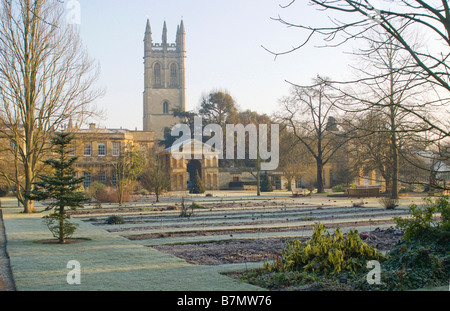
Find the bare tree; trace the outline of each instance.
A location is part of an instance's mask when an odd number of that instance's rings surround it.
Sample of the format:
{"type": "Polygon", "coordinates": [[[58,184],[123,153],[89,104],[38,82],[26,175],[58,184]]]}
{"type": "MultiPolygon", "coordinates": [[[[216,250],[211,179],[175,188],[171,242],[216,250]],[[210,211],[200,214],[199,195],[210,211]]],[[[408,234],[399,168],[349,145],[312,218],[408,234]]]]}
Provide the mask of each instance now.
{"type": "Polygon", "coordinates": [[[407,141],[414,140],[418,143],[426,139],[425,133],[435,129],[416,115],[426,116],[432,104],[426,100],[422,93],[424,93],[423,79],[415,73],[404,73],[403,68],[412,66],[412,58],[388,36],[379,32],[373,32],[366,48],[359,49],[358,55],[362,60],[362,65],[358,69],[358,73],[361,77],[352,83],[346,85],[346,90],[340,88],[346,99],[339,108],[350,113],[348,125],[354,127],[356,136],[364,137],[359,142],[360,149],[365,149],[365,166],[372,166],[380,171],[388,186],[388,190],[392,198],[397,198],[400,166],[401,148],[405,146],[407,141]],[[370,158],[374,162],[371,164],[367,163],[370,158]],[[409,111],[415,111],[414,115],[409,111]]]}
{"type": "Polygon", "coordinates": [[[318,192],[324,192],[323,169],[326,164],[332,159],[334,155],[345,143],[340,135],[329,126],[329,121],[334,119],[333,112],[336,112],[337,103],[340,99],[331,87],[328,81],[319,77],[315,79],[314,86],[295,86],[292,91],[292,95],[282,100],[282,110],[276,113],[275,119],[286,126],[295,136],[300,143],[303,144],[310,154],[314,157],[316,164],[316,175],[318,192]]]}
{"type": "Polygon", "coordinates": [[[143,169],[142,173],[138,176],[138,180],[143,187],[147,190],[155,193],[156,198],[156,202],[159,202],[159,198],[162,193],[168,189],[170,185],[170,181],[169,176],[167,172],[167,167],[164,166],[164,162],[159,154],[162,150],[158,147],[154,147],[147,153],[146,162],[147,162],[143,169]]]}
{"type": "MultiPolygon", "coordinates": [[[[249,152],[250,154],[250,149],[245,150],[245,159],[237,159],[233,160],[233,165],[251,174],[256,180],[257,196],[261,196],[261,165],[262,161],[260,155],[260,142],[257,138],[255,143],[256,147],[256,159],[250,159],[249,152]]],[[[268,125],[272,123],[270,117],[265,114],[260,114],[256,112],[247,109],[247,110],[238,112],[236,115],[230,118],[235,122],[239,122],[245,126],[251,124],[255,125],[256,131],[259,134],[256,136],[263,135],[259,130],[257,125],[262,124],[266,124],[268,125]]],[[[249,133],[245,132],[245,145],[250,147],[249,138],[250,140],[249,133]]],[[[235,140],[235,144],[238,142],[235,140]]]]}
{"type": "Polygon", "coordinates": [[[130,190],[132,182],[136,181],[142,172],[146,162],[145,155],[142,151],[139,150],[137,145],[126,144],[128,145],[122,147],[120,153],[116,160],[113,164],[116,181],[116,186],[118,197],[118,201],[120,207],[124,201],[125,192],[130,190]]]}
{"type": "MultiPolygon", "coordinates": [[[[450,54],[450,7],[447,0],[426,1],[416,0],[389,1],[385,0],[310,0],[309,3],[325,16],[328,12],[328,19],[319,20],[319,26],[300,24],[279,17],[274,19],[290,27],[295,27],[306,32],[305,39],[291,49],[280,52],[269,51],[277,56],[293,52],[300,49],[319,36],[324,40],[323,47],[333,47],[342,46],[350,41],[371,40],[371,31],[375,29],[385,34],[385,39],[390,40],[410,56],[411,62],[400,70],[405,74],[415,75],[437,87],[436,102],[441,101],[440,95],[447,99],[450,88],[450,66],[448,61],[450,54]],[[406,33],[418,33],[424,38],[428,38],[428,44],[424,46],[416,45],[406,33]]],[[[449,130],[448,111],[445,111],[447,116],[438,121],[407,107],[401,108],[421,119],[434,129],[446,136],[450,134],[449,130]]],[[[292,8],[297,1],[292,0],[283,8],[292,8]]]]}
{"type": "Polygon", "coordinates": [[[18,199],[24,207],[24,212],[29,213],[34,211],[33,201],[27,198],[42,167],[41,161],[49,156],[51,132],[60,130],[71,120],[79,124],[90,114],[92,102],[102,94],[93,88],[99,72],[97,67],[87,54],[81,43],[78,31],[74,25],[69,25],[64,18],[64,8],[62,2],[51,0],[1,0],[0,5],[0,134],[10,140],[10,152],[14,162],[14,172],[10,175],[7,171],[0,174],[16,187],[18,199]]]}
{"type": "Polygon", "coordinates": [[[292,132],[283,127],[280,137],[280,159],[279,170],[283,172],[283,174],[287,181],[287,188],[290,192],[292,189],[292,183],[306,176],[314,175],[314,159],[303,144],[302,145],[292,132]]]}

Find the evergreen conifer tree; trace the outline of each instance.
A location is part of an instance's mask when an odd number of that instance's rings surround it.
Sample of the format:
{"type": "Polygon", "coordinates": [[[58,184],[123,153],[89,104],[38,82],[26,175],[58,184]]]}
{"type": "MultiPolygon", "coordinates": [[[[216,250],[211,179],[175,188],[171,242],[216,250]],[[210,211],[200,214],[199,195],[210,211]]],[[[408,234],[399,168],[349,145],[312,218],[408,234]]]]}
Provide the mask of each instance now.
{"type": "Polygon", "coordinates": [[[197,170],[195,180],[193,185],[192,186],[190,190],[190,193],[204,193],[205,191],[205,189],[202,181],[199,175],[198,171],[197,170]]]}
{"type": "Polygon", "coordinates": [[[273,191],[273,187],[270,179],[266,171],[261,181],[261,189],[260,187],[261,192],[271,192],[273,191]]]}
{"type": "Polygon", "coordinates": [[[72,236],[77,226],[69,221],[70,216],[66,212],[65,208],[68,207],[75,209],[79,207],[83,207],[82,202],[87,199],[83,192],[79,191],[80,186],[84,178],[75,178],[73,165],[77,158],[69,155],[69,146],[73,138],[70,133],[62,132],[56,133],[52,140],[52,144],[55,149],[56,157],[44,161],[45,164],[51,166],[52,172],[48,175],[39,175],[40,181],[35,183],[35,187],[30,196],[31,199],[40,201],[47,199],[54,199],[46,210],[54,209],[53,213],[44,217],[45,222],[55,238],[58,238],[60,244],[64,244],[68,238],[72,236]]]}

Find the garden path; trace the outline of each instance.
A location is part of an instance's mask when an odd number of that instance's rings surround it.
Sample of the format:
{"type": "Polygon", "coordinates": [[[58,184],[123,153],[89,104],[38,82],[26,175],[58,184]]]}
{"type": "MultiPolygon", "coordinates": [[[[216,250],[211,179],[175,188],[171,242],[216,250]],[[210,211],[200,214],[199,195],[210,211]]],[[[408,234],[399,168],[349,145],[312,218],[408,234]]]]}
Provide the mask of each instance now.
{"type": "Polygon", "coordinates": [[[11,270],[10,263],[6,248],[6,244],[7,242],[6,237],[1,208],[0,209],[0,291],[15,291],[15,286],[14,281],[11,270]]]}

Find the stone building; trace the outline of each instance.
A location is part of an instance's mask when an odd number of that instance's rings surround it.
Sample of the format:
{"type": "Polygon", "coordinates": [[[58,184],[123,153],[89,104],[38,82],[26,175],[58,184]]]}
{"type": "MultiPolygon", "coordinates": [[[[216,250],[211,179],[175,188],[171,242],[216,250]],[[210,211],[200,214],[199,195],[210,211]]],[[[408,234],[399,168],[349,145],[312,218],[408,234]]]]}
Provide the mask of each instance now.
{"type": "MultiPolygon", "coordinates": [[[[153,43],[150,21],[147,20],[144,42],[144,82],[143,105],[143,131],[133,131],[122,129],[99,129],[92,123],[88,129],[77,130],[74,154],[79,157],[76,166],[78,174],[85,177],[85,188],[95,181],[98,181],[110,185],[115,185],[114,163],[122,150],[125,146],[133,146],[142,151],[152,147],[164,138],[164,132],[180,121],[172,115],[172,109],[176,108],[186,112],[185,43],[185,30],[183,20],[177,27],[176,42],[169,44],[167,40],[167,27],[165,21],[163,26],[162,43],[153,43]]],[[[198,172],[207,190],[218,189],[218,156],[214,152],[197,155],[193,152],[182,159],[175,159],[170,152],[178,146],[173,146],[163,151],[160,155],[169,176],[170,182],[169,191],[185,191],[193,181],[197,172],[198,172]]]]}
{"type": "Polygon", "coordinates": [[[176,108],[186,111],[186,84],[185,61],[186,56],[185,45],[185,30],[183,20],[177,28],[176,37],[176,42],[169,44],[167,41],[167,29],[165,21],[163,26],[162,43],[153,43],[151,29],[149,20],[147,20],[144,42],[144,60],[145,72],[144,76],[143,113],[143,130],[155,132],[156,139],[164,139],[164,131],[169,129],[175,124],[179,122],[172,114],[172,109],[176,108]]]}
{"type": "Polygon", "coordinates": [[[204,144],[202,142],[192,139],[176,144],[175,144],[170,147],[165,149],[162,155],[166,164],[170,178],[170,190],[185,190],[194,182],[197,172],[204,183],[205,190],[215,190],[219,189],[219,169],[218,165],[219,153],[213,151],[205,152],[203,148],[204,144]],[[179,151],[180,148],[184,148],[182,152],[178,154],[180,156],[174,156],[172,151],[179,151]],[[199,148],[193,147],[198,143],[199,148]]]}
{"type": "Polygon", "coordinates": [[[75,139],[70,154],[79,157],[75,164],[76,173],[78,177],[84,176],[84,187],[86,188],[96,181],[112,186],[116,185],[116,176],[114,172],[114,164],[117,163],[118,158],[123,150],[132,148],[135,150],[147,151],[154,146],[155,140],[153,132],[138,131],[134,131],[123,129],[105,129],[97,128],[95,124],[90,124],[89,129],[77,129],[75,139]]]}

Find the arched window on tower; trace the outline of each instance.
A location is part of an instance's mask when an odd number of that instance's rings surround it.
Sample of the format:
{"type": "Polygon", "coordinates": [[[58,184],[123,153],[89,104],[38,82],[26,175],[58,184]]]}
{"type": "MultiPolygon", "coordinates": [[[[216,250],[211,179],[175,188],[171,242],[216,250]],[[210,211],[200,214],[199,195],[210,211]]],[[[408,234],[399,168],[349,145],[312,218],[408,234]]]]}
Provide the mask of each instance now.
{"type": "Polygon", "coordinates": [[[170,85],[173,86],[177,86],[178,84],[178,74],[177,65],[174,63],[172,63],[170,67],[170,85]]]}
{"type": "Polygon", "coordinates": [[[165,114],[169,114],[169,104],[166,100],[163,104],[163,113],[165,114]]]}
{"type": "Polygon", "coordinates": [[[154,66],[154,82],[155,86],[161,86],[161,65],[158,63],[157,62],[154,66]]]}

